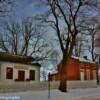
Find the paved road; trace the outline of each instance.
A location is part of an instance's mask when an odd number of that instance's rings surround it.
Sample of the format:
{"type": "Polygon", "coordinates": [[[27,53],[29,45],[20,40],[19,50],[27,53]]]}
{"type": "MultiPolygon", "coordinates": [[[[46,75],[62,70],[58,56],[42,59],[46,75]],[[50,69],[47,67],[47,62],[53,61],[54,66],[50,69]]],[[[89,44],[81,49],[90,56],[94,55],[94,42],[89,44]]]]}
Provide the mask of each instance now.
{"type": "MultiPolygon", "coordinates": [[[[68,93],[62,93],[57,90],[53,90],[51,91],[51,95],[49,100],[100,100],[100,87],[96,88],[84,89],[79,89],[69,90],[68,93]]],[[[0,93],[0,100],[48,100],[48,91],[26,91],[28,92],[24,92],[10,93],[0,93]]]]}

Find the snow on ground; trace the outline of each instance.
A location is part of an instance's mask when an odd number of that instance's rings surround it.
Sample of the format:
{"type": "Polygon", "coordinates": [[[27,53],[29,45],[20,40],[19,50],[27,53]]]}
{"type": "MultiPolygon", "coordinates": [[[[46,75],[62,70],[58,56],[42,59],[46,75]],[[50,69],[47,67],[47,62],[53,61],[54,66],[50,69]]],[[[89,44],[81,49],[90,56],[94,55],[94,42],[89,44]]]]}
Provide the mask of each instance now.
{"type": "MultiPolygon", "coordinates": [[[[68,93],[63,93],[57,90],[51,90],[50,95],[51,93],[49,100],[100,100],[100,87],[98,88],[94,88],[84,89],[80,89],[68,90],[68,93]]],[[[25,92],[8,93],[0,93],[0,100],[44,100],[48,100],[48,91],[27,91],[25,92]],[[15,96],[15,99],[14,98],[15,96]]]]}

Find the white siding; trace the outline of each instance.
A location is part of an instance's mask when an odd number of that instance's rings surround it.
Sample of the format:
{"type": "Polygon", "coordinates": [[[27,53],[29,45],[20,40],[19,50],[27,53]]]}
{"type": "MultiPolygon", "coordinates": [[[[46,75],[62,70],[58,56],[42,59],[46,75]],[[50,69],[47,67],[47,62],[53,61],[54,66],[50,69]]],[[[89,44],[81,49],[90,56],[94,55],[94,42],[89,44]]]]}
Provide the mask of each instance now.
{"type": "Polygon", "coordinates": [[[2,81],[5,80],[3,81],[7,80],[7,82],[8,80],[9,79],[6,79],[6,68],[9,67],[13,68],[13,76],[13,80],[12,80],[10,80],[9,81],[11,81],[16,80],[14,79],[18,79],[18,70],[24,70],[25,71],[25,79],[28,79],[29,77],[29,72],[31,69],[35,70],[35,81],[40,81],[40,67],[36,66],[29,65],[23,64],[14,63],[6,62],[0,62],[1,64],[0,69],[1,67],[0,73],[1,71],[1,75],[0,76],[2,81]],[[15,68],[15,66],[19,66],[19,68],[15,68]],[[26,69],[24,69],[24,68],[25,68],[26,69]]]}

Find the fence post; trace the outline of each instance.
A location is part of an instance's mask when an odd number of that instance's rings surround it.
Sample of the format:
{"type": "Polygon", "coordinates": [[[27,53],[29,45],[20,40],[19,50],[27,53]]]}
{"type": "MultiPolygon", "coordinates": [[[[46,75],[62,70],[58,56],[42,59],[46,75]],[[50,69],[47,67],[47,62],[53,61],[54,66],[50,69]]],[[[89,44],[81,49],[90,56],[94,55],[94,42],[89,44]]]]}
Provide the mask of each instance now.
{"type": "Polygon", "coordinates": [[[48,99],[50,99],[50,73],[49,71],[48,78],[48,99]]]}

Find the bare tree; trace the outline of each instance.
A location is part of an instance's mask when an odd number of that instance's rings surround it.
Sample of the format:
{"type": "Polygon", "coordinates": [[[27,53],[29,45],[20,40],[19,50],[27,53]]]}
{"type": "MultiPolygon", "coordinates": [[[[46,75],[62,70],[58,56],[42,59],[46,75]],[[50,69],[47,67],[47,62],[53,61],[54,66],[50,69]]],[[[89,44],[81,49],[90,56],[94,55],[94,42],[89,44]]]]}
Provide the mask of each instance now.
{"type": "Polygon", "coordinates": [[[97,60],[100,65],[100,23],[98,26],[97,24],[96,30],[97,28],[97,32],[95,38],[95,51],[97,56],[97,60]]]}
{"type": "Polygon", "coordinates": [[[43,67],[42,66],[40,76],[43,81],[46,81],[47,79],[47,69],[43,67]]]}
{"type": "Polygon", "coordinates": [[[84,34],[78,34],[80,35],[76,37],[75,45],[73,51],[73,55],[77,57],[83,57],[85,53],[86,50],[88,49],[86,45],[84,44],[87,44],[86,35],[84,34]]]}
{"type": "Polygon", "coordinates": [[[91,54],[92,58],[92,61],[95,61],[97,56],[95,52],[95,39],[96,31],[97,31],[95,27],[97,26],[93,25],[92,26],[92,27],[88,29],[90,37],[91,37],[91,44],[89,50],[91,54]]]}
{"type": "Polygon", "coordinates": [[[3,51],[14,54],[21,55],[30,56],[34,56],[36,60],[41,60],[45,59],[50,51],[50,46],[49,48],[50,43],[46,42],[46,36],[44,39],[45,32],[43,28],[39,24],[35,23],[35,22],[32,17],[28,17],[24,19],[21,23],[19,22],[12,22],[11,24],[11,22],[5,25],[6,26],[5,31],[6,32],[2,34],[0,38],[0,49],[3,51]]]}
{"type": "Polygon", "coordinates": [[[73,49],[75,45],[76,38],[79,32],[80,32],[79,27],[82,24],[84,24],[84,20],[88,17],[91,17],[89,16],[88,15],[83,17],[84,14],[87,14],[83,12],[88,10],[87,5],[89,6],[90,5],[94,6],[96,3],[92,1],[91,3],[89,0],[47,0],[43,0],[48,6],[49,11],[47,11],[48,13],[41,17],[43,18],[40,18],[44,20],[41,20],[47,23],[49,23],[49,24],[56,32],[60,46],[62,53],[62,66],[61,79],[59,89],[60,90],[63,92],[66,92],[67,91],[66,82],[67,76],[66,78],[67,71],[66,71],[68,63],[72,54],[73,50],[73,49]],[[64,35],[63,33],[64,30],[64,35]]]}
{"type": "Polygon", "coordinates": [[[5,17],[6,16],[11,12],[15,2],[15,0],[0,0],[0,17],[5,17]]]}
{"type": "Polygon", "coordinates": [[[84,34],[86,31],[85,40],[88,42],[84,44],[86,44],[86,49],[87,47],[86,51],[87,49],[90,53],[92,58],[92,61],[96,61],[96,59],[98,55],[96,51],[96,43],[95,43],[97,39],[96,40],[97,36],[98,33],[99,29],[100,28],[96,28],[99,26],[99,20],[98,22],[99,18],[97,16],[93,17],[95,16],[91,17],[87,22],[86,20],[86,25],[82,27],[84,31],[84,34]],[[87,37],[88,37],[88,38],[87,39],[87,37]]]}

